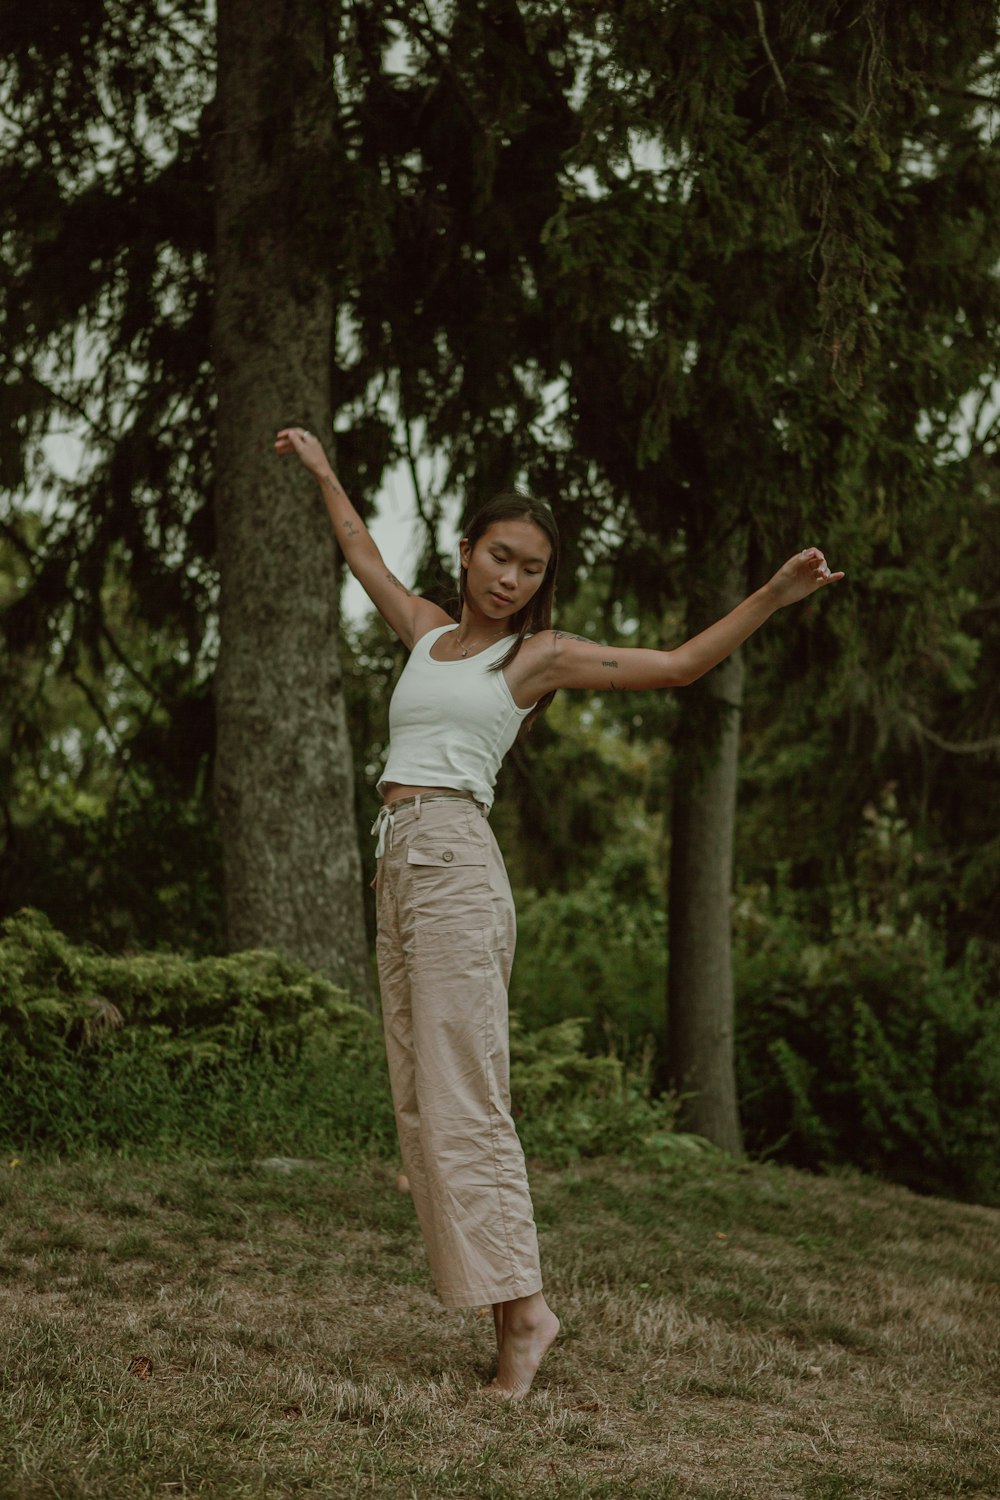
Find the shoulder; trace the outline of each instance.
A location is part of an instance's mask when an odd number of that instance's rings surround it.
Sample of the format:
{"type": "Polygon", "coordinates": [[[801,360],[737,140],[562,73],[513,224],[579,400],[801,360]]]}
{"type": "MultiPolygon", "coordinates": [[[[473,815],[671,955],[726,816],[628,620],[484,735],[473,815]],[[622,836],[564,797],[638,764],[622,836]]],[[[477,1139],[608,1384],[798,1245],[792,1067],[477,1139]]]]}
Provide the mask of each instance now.
{"type": "Polygon", "coordinates": [[[533,703],[537,698],[561,685],[561,674],[566,670],[567,654],[579,649],[577,643],[592,644],[584,637],[554,629],[544,629],[526,638],[514,660],[505,670],[509,685],[516,696],[528,696],[533,703]]]}
{"type": "Polygon", "coordinates": [[[532,652],[534,660],[538,662],[551,662],[573,651],[578,644],[591,645],[595,644],[591,639],[577,634],[556,629],[546,629],[528,638],[522,650],[532,652]]]}
{"type": "Polygon", "coordinates": [[[526,637],[520,646],[516,660],[522,663],[525,671],[536,671],[553,662],[559,653],[563,642],[569,638],[563,633],[550,628],[534,633],[526,637]]]}
{"type": "Polygon", "coordinates": [[[425,637],[432,632],[440,633],[449,628],[455,628],[456,622],[444,609],[421,596],[413,596],[414,610],[412,640],[408,643],[411,650],[425,637]]]}

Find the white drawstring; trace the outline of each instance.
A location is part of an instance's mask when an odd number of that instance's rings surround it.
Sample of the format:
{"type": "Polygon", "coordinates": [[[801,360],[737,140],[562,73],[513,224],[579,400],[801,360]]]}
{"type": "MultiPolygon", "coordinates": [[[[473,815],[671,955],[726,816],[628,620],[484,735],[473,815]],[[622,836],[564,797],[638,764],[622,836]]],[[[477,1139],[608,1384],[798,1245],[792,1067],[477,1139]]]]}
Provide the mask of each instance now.
{"type": "Polygon", "coordinates": [[[392,849],[394,841],[394,828],[395,820],[392,805],[383,805],[380,809],[371,829],[372,835],[377,835],[376,854],[376,860],[380,860],[385,852],[388,832],[388,848],[392,849]]]}

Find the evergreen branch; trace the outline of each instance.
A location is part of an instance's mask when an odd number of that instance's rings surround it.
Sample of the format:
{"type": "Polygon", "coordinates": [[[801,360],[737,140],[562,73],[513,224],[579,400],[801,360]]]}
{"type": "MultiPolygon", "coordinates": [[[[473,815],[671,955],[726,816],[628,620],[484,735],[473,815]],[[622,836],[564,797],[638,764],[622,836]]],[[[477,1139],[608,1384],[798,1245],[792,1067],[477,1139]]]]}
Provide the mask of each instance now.
{"type": "Polygon", "coordinates": [[[411,424],[408,414],[403,411],[403,427],[407,460],[414,491],[414,502],[419,517],[428,535],[435,558],[437,556],[436,533],[422,494],[415,453],[413,448],[411,424]]]}
{"type": "Polygon", "coordinates": [[[941,84],[932,83],[931,87],[936,93],[950,97],[988,104],[995,108],[997,104],[997,97],[970,89],[961,89],[941,84]]]}
{"type": "MultiPolygon", "coordinates": [[[[120,756],[122,748],[113,727],[108,718],[94,691],[76,671],[70,671],[69,678],[83,694],[102,727],[112,743],[116,756],[120,756]]],[[[63,659],[65,661],[65,653],[63,659]]]]}
{"type": "Polygon", "coordinates": [[[102,430],[100,425],[79,402],[59,391],[41,379],[31,371],[22,371],[18,372],[31,384],[57,404],[62,406],[83,421],[94,434],[98,433],[102,430]]]}
{"type": "Polygon", "coordinates": [[[414,504],[425,532],[426,539],[424,557],[431,557],[439,574],[445,575],[449,572],[439,550],[436,523],[441,511],[434,495],[422,495],[413,444],[410,420],[402,405],[402,397],[400,403],[403,425],[406,454],[414,491],[414,504]]]}
{"type": "Polygon", "coordinates": [[[787,99],[787,88],[782,74],[769,43],[767,35],[763,7],[760,0],[754,0],[754,6],[757,17],[759,35],[763,47],[783,96],[787,99]]]}
{"type": "Polygon", "coordinates": [[[436,31],[431,13],[424,2],[423,7],[426,18],[426,27],[422,26],[409,7],[392,7],[388,13],[419,38],[437,62],[443,74],[447,75],[454,87],[458,101],[480,131],[486,129],[470,98],[464,82],[447,52],[442,50],[442,46],[447,48],[448,40],[436,31]]]}
{"type": "Polygon", "coordinates": [[[155,702],[159,701],[159,695],[155,687],[131,661],[116,640],[105,620],[102,617],[99,621],[99,628],[101,635],[105,638],[113,653],[119,661],[150,697],[155,702]]]}
{"type": "Polygon", "coordinates": [[[915,714],[908,714],[906,717],[909,724],[919,735],[947,753],[959,755],[974,755],[1000,752],[1000,736],[993,736],[977,741],[960,742],[951,741],[938,734],[920,721],[915,714]]]}

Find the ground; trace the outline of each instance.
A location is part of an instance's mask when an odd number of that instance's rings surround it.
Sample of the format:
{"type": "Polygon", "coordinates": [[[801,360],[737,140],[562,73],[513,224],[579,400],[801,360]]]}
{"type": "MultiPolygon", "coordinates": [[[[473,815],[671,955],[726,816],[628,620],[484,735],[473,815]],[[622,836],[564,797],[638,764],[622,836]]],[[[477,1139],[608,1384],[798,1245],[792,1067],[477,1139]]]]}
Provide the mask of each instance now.
{"type": "Polygon", "coordinates": [[[376,1161],[280,1168],[186,1160],[147,1162],[110,1157],[85,1161],[3,1160],[0,1496],[23,1500],[136,1500],[154,1496],[479,1497],[840,1500],[1000,1498],[1000,1211],[919,1197],[856,1175],[829,1178],[699,1156],[658,1174],[607,1161],[532,1173],[549,1299],[565,1331],[524,1404],[499,1405],[481,1391],[492,1370],[492,1320],[481,1312],[445,1313],[431,1293],[409,1199],[396,1191],[392,1164],[376,1161]]]}

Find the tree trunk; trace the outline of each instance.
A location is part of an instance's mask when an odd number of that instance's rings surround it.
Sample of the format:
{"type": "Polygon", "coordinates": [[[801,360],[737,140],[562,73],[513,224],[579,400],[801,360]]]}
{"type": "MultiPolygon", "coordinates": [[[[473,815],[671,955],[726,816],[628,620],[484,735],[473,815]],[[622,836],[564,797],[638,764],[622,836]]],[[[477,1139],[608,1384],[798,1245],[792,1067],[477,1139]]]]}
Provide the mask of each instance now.
{"type": "MultiPolygon", "coordinates": [[[[668,930],[669,945],[667,1059],[669,1085],[684,1096],[679,1123],[736,1156],[743,1154],[734,1069],[731,939],[731,897],[740,722],[744,669],[739,650],[691,688],[684,690],[672,805],[668,930]]],[[[744,595],[745,569],[743,546],[734,541],[715,576],[699,569],[688,633],[694,633],[733,608],[744,595]]]]}
{"type": "Polygon", "coordinates": [[[214,790],[223,846],[227,940],[232,949],[268,946],[297,958],[346,987],[363,1004],[372,1000],[353,806],[353,773],[338,653],[338,567],[333,533],[315,485],[294,461],[278,459],[272,450],[276,428],[294,421],[330,436],[329,381],[333,326],[333,295],[320,236],[328,224],[334,104],[322,7],[293,0],[218,0],[218,126],[212,143],[216,234],[213,346],[218,399],[215,516],[221,582],[219,663],[214,684],[218,731],[214,790]]]}

